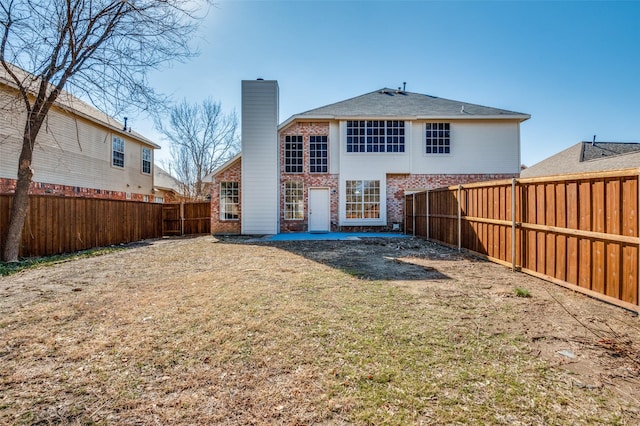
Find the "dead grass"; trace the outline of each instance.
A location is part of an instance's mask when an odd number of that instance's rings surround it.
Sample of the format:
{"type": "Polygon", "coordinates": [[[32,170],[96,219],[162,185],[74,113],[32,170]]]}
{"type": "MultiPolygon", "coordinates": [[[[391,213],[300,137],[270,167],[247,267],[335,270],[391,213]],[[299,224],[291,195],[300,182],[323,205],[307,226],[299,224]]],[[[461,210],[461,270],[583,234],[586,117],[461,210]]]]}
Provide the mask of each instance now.
{"type": "MultiPolygon", "coordinates": [[[[481,267],[497,271],[488,290],[475,277],[477,263],[419,241],[407,249],[357,242],[270,245],[223,242],[207,237],[184,240],[164,240],[123,252],[23,272],[0,279],[0,424],[478,424],[637,424],[640,420],[638,393],[620,394],[602,381],[592,387],[580,374],[564,368],[563,359],[541,356],[535,349],[535,340],[521,321],[529,308],[535,310],[544,284],[519,274],[508,275],[536,296],[527,299],[515,297],[513,283],[501,282],[503,267],[482,263],[481,267]],[[368,252],[381,276],[394,271],[398,279],[368,279],[361,260],[368,252]],[[466,282],[454,274],[455,270],[465,272],[466,282]]],[[[631,361],[623,364],[627,382],[637,386],[636,353],[637,320],[614,307],[597,308],[629,323],[612,341],[584,338],[602,356],[624,340],[631,361]]],[[[559,289],[565,298],[585,298],[559,289]]],[[[553,335],[562,336],[562,326],[553,335]]]]}

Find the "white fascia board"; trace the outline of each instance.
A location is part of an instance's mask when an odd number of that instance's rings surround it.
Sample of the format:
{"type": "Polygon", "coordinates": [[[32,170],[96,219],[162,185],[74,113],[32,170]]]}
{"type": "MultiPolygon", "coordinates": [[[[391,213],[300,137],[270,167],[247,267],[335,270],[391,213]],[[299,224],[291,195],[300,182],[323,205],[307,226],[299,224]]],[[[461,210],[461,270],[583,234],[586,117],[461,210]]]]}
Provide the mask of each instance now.
{"type": "Polygon", "coordinates": [[[518,120],[520,123],[531,118],[531,115],[465,115],[463,116],[459,115],[454,116],[416,116],[415,119],[420,120],[518,120]]]}

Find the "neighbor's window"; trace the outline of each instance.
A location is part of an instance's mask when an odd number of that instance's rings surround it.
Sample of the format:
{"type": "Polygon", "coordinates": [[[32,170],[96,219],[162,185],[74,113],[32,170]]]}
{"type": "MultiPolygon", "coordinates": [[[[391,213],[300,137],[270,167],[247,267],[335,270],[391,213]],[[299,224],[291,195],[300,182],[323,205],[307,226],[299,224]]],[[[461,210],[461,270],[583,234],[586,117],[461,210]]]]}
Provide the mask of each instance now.
{"type": "Polygon", "coordinates": [[[313,173],[328,173],[328,153],[327,136],[310,136],[309,144],[310,148],[309,152],[310,172],[313,173]]]}
{"type": "Polygon", "coordinates": [[[113,136],[112,143],[112,165],[118,167],[124,167],[125,162],[124,161],[124,141],[121,137],[113,136]]]}
{"type": "Polygon", "coordinates": [[[298,220],[304,218],[304,191],[302,182],[285,182],[285,191],[284,215],[286,220],[298,220]]]}
{"type": "Polygon", "coordinates": [[[370,120],[368,121],[347,121],[347,152],[405,152],[405,122],[396,120],[370,120]]]}
{"type": "Polygon", "coordinates": [[[239,220],[239,186],[238,182],[221,182],[220,187],[220,216],[221,220],[239,220]]]}
{"type": "Polygon", "coordinates": [[[450,123],[426,123],[425,127],[426,131],[425,135],[426,137],[426,154],[450,154],[450,123]]]}
{"type": "Polygon", "coordinates": [[[142,150],[142,173],[147,174],[151,174],[151,166],[152,162],[151,157],[151,150],[152,149],[143,147],[142,150]]]}
{"type": "Polygon", "coordinates": [[[348,180],[346,183],[346,219],[380,219],[380,182],[377,180],[348,180]]]}
{"type": "Polygon", "coordinates": [[[303,173],[303,137],[301,136],[285,136],[285,148],[284,152],[285,158],[285,173],[303,173]]]}

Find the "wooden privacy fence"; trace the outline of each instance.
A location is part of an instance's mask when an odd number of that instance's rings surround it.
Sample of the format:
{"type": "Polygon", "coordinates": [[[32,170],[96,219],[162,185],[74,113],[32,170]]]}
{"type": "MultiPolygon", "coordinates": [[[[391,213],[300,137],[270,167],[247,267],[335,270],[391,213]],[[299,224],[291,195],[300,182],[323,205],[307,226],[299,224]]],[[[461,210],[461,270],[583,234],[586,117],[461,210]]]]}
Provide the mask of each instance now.
{"type": "Polygon", "coordinates": [[[406,195],[405,228],[407,233],[420,236],[482,255],[493,261],[640,313],[639,239],[639,170],[633,169],[620,171],[498,181],[455,186],[406,195]]]}
{"type": "MultiPolygon", "coordinates": [[[[164,218],[166,205],[142,202],[45,195],[31,195],[29,208],[23,230],[19,256],[24,257],[41,256],[78,251],[87,249],[162,237],[165,224],[164,218]]],[[[210,202],[197,202],[178,204],[178,233],[165,235],[180,235],[210,233],[210,202]]],[[[3,250],[13,195],[0,195],[0,251],[3,250]]]]}
{"type": "MultiPolygon", "coordinates": [[[[86,249],[161,237],[161,204],[146,203],[130,201],[98,199],[75,197],[62,197],[47,195],[31,195],[28,212],[23,230],[19,256],[24,257],[40,256],[78,251],[86,249]]],[[[5,238],[13,195],[0,195],[0,240],[5,238]]]]}
{"type": "Polygon", "coordinates": [[[211,212],[211,204],[208,200],[204,202],[172,203],[163,204],[162,213],[162,236],[202,234],[210,233],[211,227],[211,222],[210,218],[211,212]]]}

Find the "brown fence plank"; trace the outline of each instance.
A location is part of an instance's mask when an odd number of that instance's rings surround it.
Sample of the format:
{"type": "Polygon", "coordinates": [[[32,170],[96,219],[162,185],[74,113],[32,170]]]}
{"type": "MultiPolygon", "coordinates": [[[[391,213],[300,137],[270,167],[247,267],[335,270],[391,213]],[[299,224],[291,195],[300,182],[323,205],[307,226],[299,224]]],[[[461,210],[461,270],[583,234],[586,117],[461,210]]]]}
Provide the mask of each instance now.
{"type": "MultiPolygon", "coordinates": [[[[520,268],[526,272],[553,282],[625,307],[640,311],[638,280],[640,243],[638,217],[639,201],[638,170],[515,180],[515,200],[511,200],[511,182],[503,181],[478,183],[462,187],[458,201],[458,186],[428,191],[429,205],[426,215],[431,239],[456,246],[458,225],[462,230],[462,247],[483,255],[499,263],[520,268]],[[460,203],[462,215],[459,225],[456,202],[460,203]],[[513,218],[517,226],[512,238],[513,218]]],[[[405,219],[417,222],[417,211],[405,219]]],[[[415,228],[415,235],[425,236],[424,230],[415,228]]],[[[414,200],[425,193],[413,194],[414,200]]]]}
{"type": "MultiPolygon", "coordinates": [[[[156,238],[161,236],[162,205],[129,201],[95,199],[76,197],[63,197],[48,195],[32,195],[23,230],[19,256],[24,257],[41,256],[82,250],[90,248],[130,242],[148,238],[156,238]]],[[[12,195],[0,195],[0,234],[3,238],[8,226],[10,206],[12,202],[12,195]]]]}

